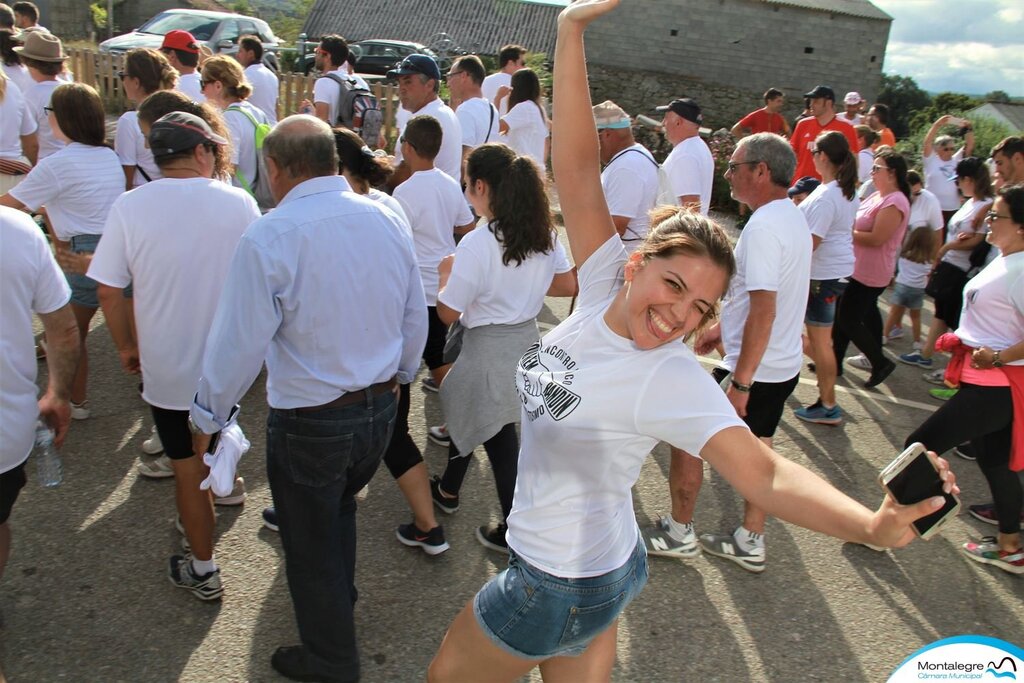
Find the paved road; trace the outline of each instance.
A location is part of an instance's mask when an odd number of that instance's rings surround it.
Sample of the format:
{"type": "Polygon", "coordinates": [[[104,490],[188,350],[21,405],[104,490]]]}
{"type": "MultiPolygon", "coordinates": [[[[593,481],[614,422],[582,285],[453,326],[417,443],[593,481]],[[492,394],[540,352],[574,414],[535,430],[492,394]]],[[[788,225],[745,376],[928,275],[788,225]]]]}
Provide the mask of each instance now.
{"type": "MultiPolygon", "coordinates": [[[[254,445],[239,467],[248,484],[249,500],[243,508],[220,509],[217,550],[227,591],[222,604],[207,605],[172,587],[165,577],[166,558],[177,551],[172,482],[138,478],[134,466],[152,422],[131,378],[122,374],[102,319],[90,337],[92,419],[75,423],[64,453],[67,481],[56,490],[42,490],[31,479],[13,513],[14,553],[0,588],[0,664],[12,683],[59,681],[172,681],[221,682],[282,680],[268,666],[273,648],[297,640],[277,536],[261,527],[260,511],[270,500],[263,463],[265,400],[262,376],[244,400],[241,423],[254,445]]],[[[728,562],[703,557],[687,562],[652,557],[649,586],[622,618],[614,681],[645,683],[677,681],[882,681],[912,651],[939,638],[966,633],[990,635],[1021,644],[1024,631],[1024,580],[962,559],[957,549],[965,537],[993,531],[964,515],[940,538],[896,552],[875,553],[772,520],[768,526],[768,570],[755,576],[728,562]]],[[[501,570],[504,558],[476,544],[472,529],[500,513],[483,452],[466,477],[462,510],[442,520],[453,549],[435,559],[396,543],[393,528],[410,517],[396,487],[382,466],[359,513],[358,623],[366,683],[419,681],[452,618],[486,579],[501,570]]],[[[849,418],[842,428],[807,425],[787,415],[777,436],[776,448],[872,507],[880,500],[876,472],[894,456],[906,435],[935,407],[917,371],[903,365],[879,391],[861,390],[866,373],[851,369],[840,383],[840,401],[849,418]]],[[[701,494],[697,522],[700,531],[728,530],[738,523],[741,503],[724,480],[710,473],[701,494]]],[[[647,462],[633,494],[641,524],[667,511],[668,452],[661,446],[647,462]]],[[[433,473],[442,470],[446,452],[426,441],[426,426],[441,422],[438,399],[414,389],[411,427],[433,473]]],[[[975,464],[955,461],[967,503],[987,499],[987,489],[975,464]]],[[[790,405],[815,398],[813,379],[806,371],[790,405]]],[[[565,301],[551,301],[542,318],[549,325],[566,314],[565,301]]]]}

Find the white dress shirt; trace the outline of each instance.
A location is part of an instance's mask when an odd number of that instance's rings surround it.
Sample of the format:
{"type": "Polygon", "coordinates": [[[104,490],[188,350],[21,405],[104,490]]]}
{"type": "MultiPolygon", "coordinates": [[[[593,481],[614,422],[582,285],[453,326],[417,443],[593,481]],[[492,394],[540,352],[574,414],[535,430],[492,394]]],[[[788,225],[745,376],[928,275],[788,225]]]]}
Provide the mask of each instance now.
{"type": "Polygon", "coordinates": [[[266,363],[268,403],[272,408],[287,409],[320,405],[393,377],[409,384],[417,372],[427,333],[426,305],[412,241],[397,216],[381,204],[353,193],[342,176],[311,178],[292,189],[273,211],[251,224],[236,250],[207,341],[199,387],[190,415],[203,432],[212,433],[223,428],[237,403],[266,363]]]}

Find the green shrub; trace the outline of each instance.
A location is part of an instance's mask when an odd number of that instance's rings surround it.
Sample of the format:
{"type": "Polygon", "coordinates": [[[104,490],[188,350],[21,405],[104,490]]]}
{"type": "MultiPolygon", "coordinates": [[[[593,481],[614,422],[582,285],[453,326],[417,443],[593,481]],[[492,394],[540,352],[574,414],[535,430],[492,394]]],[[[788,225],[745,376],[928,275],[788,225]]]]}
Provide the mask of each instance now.
{"type": "MultiPolygon", "coordinates": [[[[972,117],[971,120],[975,136],[975,145],[972,155],[986,160],[990,155],[992,147],[1005,138],[1014,134],[1013,130],[1001,122],[985,117],[972,117]]],[[[912,131],[909,137],[897,143],[896,149],[904,155],[910,167],[921,168],[922,164],[922,152],[923,140],[934,120],[947,113],[957,117],[964,117],[965,111],[945,111],[938,114],[931,120],[925,121],[924,117],[914,117],[918,124],[912,131]]],[[[958,138],[958,145],[962,143],[957,134],[956,126],[944,126],[938,134],[949,134],[958,138]]]]}

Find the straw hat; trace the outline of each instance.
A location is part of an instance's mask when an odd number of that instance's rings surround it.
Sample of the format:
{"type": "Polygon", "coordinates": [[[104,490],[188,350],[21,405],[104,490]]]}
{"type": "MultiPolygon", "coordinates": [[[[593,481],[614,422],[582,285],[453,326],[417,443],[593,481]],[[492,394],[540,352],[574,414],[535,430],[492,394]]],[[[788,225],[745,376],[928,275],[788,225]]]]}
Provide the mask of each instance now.
{"type": "Polygon", "coordinates": [[[23,36],[23,46],[12,48],[19,56],[38,61],[55,63],[64,61],[69,58],[63,51],[61,41],[56,37],[50,34],[37,31],[33,31],[23,36]]]}

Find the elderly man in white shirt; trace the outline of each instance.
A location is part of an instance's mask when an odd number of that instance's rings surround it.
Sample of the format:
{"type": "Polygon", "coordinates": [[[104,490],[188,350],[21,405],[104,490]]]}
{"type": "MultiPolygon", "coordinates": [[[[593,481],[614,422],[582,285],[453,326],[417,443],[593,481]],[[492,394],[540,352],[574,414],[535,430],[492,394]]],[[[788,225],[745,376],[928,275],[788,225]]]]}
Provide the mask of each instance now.
{"type": "Polygon", "coordinates": [[[396,215],[378,203],[353,193],[345,179],[337,175],[338,159],[331,127],[314,117],[301,115],[285,118],[265,139],[268,173],[278,208],[253,223],[242,238],[234,257],[207,342],[199,388],[191,410],[195,452],[205,452],[211,436],[234,420],[238,402],[266,362],[268,403],[267,454],[268,477],[284,549],[288,582],[302,645],[278,648],[270,659],[274,669],[293,680],[358,680],[359,663],[354,624],[356,535],[354,495],[371,479],[388,444],[397,411],[397,384],[413,381],[427,334],[426,306],[412,240],[396,215]]]}

